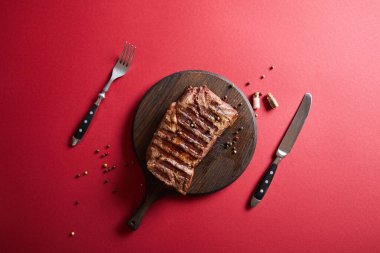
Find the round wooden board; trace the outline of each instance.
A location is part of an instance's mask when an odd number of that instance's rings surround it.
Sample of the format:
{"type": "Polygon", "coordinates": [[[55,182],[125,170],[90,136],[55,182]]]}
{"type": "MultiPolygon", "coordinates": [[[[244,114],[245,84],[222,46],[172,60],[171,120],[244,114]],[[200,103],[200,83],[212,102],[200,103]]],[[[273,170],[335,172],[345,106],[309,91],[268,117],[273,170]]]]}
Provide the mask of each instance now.
{"type": "Polygon", "coordinates": [[[227,186],[236,180],[244,171],[251,160],[255,149],[257,134],[256,120],[251,106],[245,95],[232,83],[219,75],[204,71],[191,70],[187,71],[177,72],[162,79],[149,90],[142,99],[139,105],[134,119],[133,128],[133,145],[139,161],[146,173],[151,174],[147,171],[145,157],[147,148],[163,116],[171,103],[178,100],[188,86],[200,86],[205,85],[216,94],[222,98],[227,95],[226,102],[233,106],[237,106],[239,116],[235,123],[220,136],[209,152],[195,169],[195,174],[188,194],[201,194],[213,192],[221,189],[227,186]],[[231,148],[225,149],[224,144],[228,141],[232,141],[235,132],[239,127],[243,127],[243,130],[239,132],[239,139],[236,144],[237,154],[233,154],[231,148]],[[240,102],[242,105],[238,106],[240,102]]]}

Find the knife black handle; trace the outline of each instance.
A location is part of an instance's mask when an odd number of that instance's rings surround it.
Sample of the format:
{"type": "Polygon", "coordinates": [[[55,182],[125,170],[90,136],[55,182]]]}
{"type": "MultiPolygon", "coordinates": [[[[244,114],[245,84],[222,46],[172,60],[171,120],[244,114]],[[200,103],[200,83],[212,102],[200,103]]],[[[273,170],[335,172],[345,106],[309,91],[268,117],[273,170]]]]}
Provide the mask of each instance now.
{"type": "Polygon", "coordinates": [[[276,171],[278,165],[276,163],[272,163],[265,172],[264,174],[257,185],[252,196],[250,204],[252,208],[253,207],[256,206],[263,198],[268,190],[269,187],[272,181],[276,171]]]}
{"type": "Polygon", "coordinates": [[[74,134],[72,140],[72,146],[74,146],[82,139],[88,128],[98,108],[98,106],[97,104],[93,104],[83,120],[82,120],[74,134]]]}

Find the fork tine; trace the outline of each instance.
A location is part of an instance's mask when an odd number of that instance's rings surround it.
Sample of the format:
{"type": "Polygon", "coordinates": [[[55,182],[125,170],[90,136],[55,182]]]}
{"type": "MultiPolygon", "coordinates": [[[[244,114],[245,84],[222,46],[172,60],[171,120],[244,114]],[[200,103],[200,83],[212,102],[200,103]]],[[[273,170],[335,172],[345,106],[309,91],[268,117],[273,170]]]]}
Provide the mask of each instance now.
{"type": "Polygon", "coordinates": [[[126,44],[125,42],[123,50],[118,60],[118,62],[120,62],[121,63],[124,56],[124,54],[126,50],[126,44]]]}
{"type": "Polygon", "coordinates": [[[127,59],[128,59],[131,52],[131,47],[129,43],[128,42],[126,53],[124,56],[123,60],[122,64],[123,62],[123,65],[126,65],[127,63],[127,59]]]}
{"type": "Polygon", "coordinates": [[[132,51],[129,57],[128,56],[128,60],[127,65],[130,65],[131,64],[134,57],[135,52],[136,48],[136,47],[132,45],[132,51]]]}

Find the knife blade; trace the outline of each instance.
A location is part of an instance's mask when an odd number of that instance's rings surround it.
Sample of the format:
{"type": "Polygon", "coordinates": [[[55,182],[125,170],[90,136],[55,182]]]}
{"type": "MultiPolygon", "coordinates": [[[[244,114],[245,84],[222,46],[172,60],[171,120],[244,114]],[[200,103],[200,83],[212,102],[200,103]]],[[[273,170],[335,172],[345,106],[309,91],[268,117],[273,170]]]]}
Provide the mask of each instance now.
{"type": "Polygon", "coordinates": [[[296,113],[293,118],[276,152],[276,157],[272,163],[268,168],[260,180],[255,189],[251,198],[250,205],[251,207],[255,207],[262,200],[266,193],[272,181],[278,166],[279,162],[289,154],[301,130],[308,115],[311,105],[312,100],[312,96],[310,93],[306,93],[303,98],[296,113]]]}

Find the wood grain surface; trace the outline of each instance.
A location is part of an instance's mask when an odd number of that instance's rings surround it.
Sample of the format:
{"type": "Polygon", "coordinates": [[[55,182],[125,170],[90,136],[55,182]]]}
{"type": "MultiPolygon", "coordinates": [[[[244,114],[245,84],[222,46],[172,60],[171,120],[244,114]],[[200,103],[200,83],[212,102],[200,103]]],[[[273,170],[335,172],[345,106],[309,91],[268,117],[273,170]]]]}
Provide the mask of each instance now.
{"type": "Polygon", "coordinates": [[[164,188],[163,184],[154,178],[146,168],[146,159],[145,159],[147,148],[163,116],[171,103],[178,100],[188,86],[200,86],[205,85],[216,94],[222,98],[226,97],[225,101],[231,105],[236,106],[239,116],[235,123],[230,127],[219,137],[214,145],[209,152],[195,169],[194,177],[188,194],[202,194],[214,192],[223,188],[229,185],[237,179],[244,171],[251,160],[255,149],[257,134],[256,120],[253,114],[252,108],[246,96],[232,83],[219,75],[204,71],[193,70],[187,71],[177,72],[162,79],[149,90],[142,99],[135,115],[133,126],[133,145],[138,159],[146,176],[147,184],[147,190],[145,199],[137,212],[129,222],[130,227],[136,230],[144,214],[152,203],[159,198],[164,188]],[[233,154],[232,147],[225,149],[225,142],[233,142],[234,134],[240,128],[244,128],[237,133],[239,138],[234,145],[238,153],[233,154]]]}

